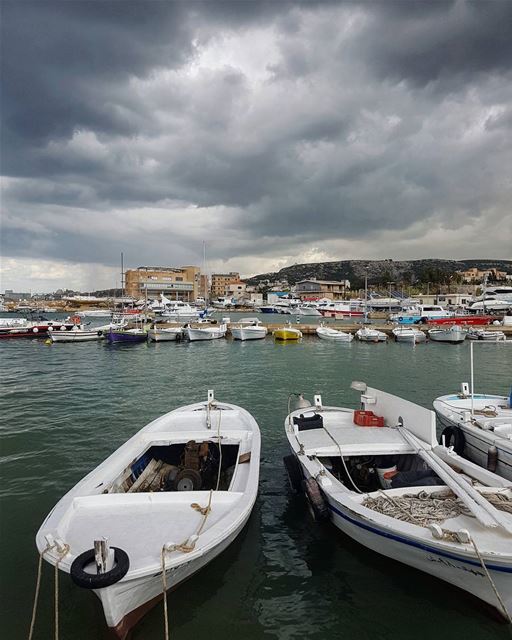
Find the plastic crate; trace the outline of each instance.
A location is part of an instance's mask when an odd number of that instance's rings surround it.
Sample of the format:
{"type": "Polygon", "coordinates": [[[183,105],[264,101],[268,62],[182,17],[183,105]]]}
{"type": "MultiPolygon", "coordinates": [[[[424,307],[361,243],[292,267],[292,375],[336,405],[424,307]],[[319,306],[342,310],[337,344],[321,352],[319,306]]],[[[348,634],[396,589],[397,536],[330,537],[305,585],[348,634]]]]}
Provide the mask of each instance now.
{"type": "Polygon", "coordinates": [[[384,427],[384,416],[378,416],[371,411],[357,410],[354,413],[354,423],[359,426],[368,427],[384,427]]]}

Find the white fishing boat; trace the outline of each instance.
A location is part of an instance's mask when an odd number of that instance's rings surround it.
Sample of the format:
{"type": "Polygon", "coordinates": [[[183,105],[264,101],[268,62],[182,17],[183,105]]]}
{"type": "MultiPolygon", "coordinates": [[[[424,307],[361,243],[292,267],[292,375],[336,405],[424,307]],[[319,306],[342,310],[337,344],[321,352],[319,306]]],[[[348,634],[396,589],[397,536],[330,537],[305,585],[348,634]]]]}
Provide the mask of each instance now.
{"type": "Polygon", "coordinates": [[[345,332],[329,327],[328,327],[322,325],[316,328],[316,333],[319,338],[333,341],[342,342],[351,342],[354,338],[353,334],[345,332]]]}
{"type": "Polygon", "coordinates": [[[503,341],[506,340],[506,336],[504,332],[499,330],[493,331],[494,330],[475,329],[470,329],[467,334],[467,339],[471,340],[475,340],[491,342],[503,341]]]}
{"type": "Polygon", "coordinates": [[[290,413],[285,422],[285,430],[293,455],[284,459],[292,486],[305,493],[310,511],[316,519],[329,518],[337,528],[360,544],[376,552],[434,576],[466,591],[494,607],[510,622],[512,611],[512,483],[458,456],[436,442],[435,416],[432,411],[355,381],[351,386],[361,391],[362,411],[323,405],[321,396],[315,396],[314,406],[301,399],[300,408],[290,413]]]}
{"type": "Polygon", "coordinates": [[[107,624],[115,637],[122,640],[143,615],[169,591],[194,574],[226,549],[240,532],[249,518],[257,495],[260,453],[260,433],[257,423],[249,413],[238,406],[216,401],[210,391],[207,401],[179,408],[158,418],[142,429],[83,479],[57,503],[45,520],[36,536],[36,543],[45,560],[71,576],[75,583],[94,592],[100,599],[107,624]]]}
{"type": "Polygon", "coordinates": [[[415,327],[397,327],[392,330],[393,335],[397,342],[405,342],[414,344],[424,342],[426,341],[426,334],[422,331],[415,327]]]}
{"type": "Polygon", "coordinates": [[[388,337],[384,332],[368,327],[364,327],[357,330],[355,334],[358,340],[365,342],[386,342],[388,337]]]}
{"type": "Polygon", "coordinates": [[[76,342],[95,341],[103,339],[105,336],[105,332],[100,329],[85,329],[80,326],[76,326],[68,331],[48,331],[49,340],[53,343],[63,343],[76,342]]]}
{"type": "Polygon", "coordinates": [[[447,446],[453,446],[455,451],[483,467],[492,469],[499,475],[512,481],[512,391],[509,397],[489,394],[471,393],[469,383],[462,383],[460,394],[451,394],[438,397],[432,404],[438,418],[444,429],[442,435],[447,446]]]}
{"type": "Polygon", "coordinates": [[[467,329],[457,325],[453,325],[446,328],[434,328],[428,330],[428,336],[430,340],[455,344],[463,343],[467,336],[467,329]]]}
{"type": "Polygon", "coordinates": [[[185,331],[189,341],[212,340],[226,337],[225,336],[227,331],[227,324],[222,324],[218,325],[213,325],[202,327],[198,327],[194,328],[190,326],[186,327],[185,331]]]}
{"type": "Polygon", "coordinates": [[[164,328],[154,327],[149,329],[147,333],[147,337],[149,341],[157,342],[168,341],[179,341],[183,335],[183,327],[170,327],[164,328]]]}
{"type": "Polygon", "coordinates": [[[242,341],[258,339],[262,339],[266,337],[268,332],[267,328],[261,324],[260,320],[256,318],[247,318],[245,319],[241,319],[239,323],[230,326],[230,331],[233,339],[242,341]]]}

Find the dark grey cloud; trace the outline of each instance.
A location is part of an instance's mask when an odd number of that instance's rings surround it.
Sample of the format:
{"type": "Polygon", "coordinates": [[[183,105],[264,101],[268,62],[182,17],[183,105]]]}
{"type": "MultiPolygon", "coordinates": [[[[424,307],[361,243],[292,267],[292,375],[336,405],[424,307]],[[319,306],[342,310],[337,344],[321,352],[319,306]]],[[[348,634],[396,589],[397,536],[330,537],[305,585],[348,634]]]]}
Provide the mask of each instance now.
{"type": "Polygon", "coordinates": [[[247,270],[272,268],[281,261],[342,257],[347,250],[379,257],[384,250],[402,257],[458,252],[455,258],[510,250],[505,234],[492,231],[506,222],[511,189],[512,3],[503,2],[116,2],[2,2],[1,40],[2,116],[1,159],[3,186],[2,252],[5,257],[106,265],[115,263],[122,248],[138,262],[191,262],[200,260],[202,239],[210,241],[210,260],[247,270]]]}

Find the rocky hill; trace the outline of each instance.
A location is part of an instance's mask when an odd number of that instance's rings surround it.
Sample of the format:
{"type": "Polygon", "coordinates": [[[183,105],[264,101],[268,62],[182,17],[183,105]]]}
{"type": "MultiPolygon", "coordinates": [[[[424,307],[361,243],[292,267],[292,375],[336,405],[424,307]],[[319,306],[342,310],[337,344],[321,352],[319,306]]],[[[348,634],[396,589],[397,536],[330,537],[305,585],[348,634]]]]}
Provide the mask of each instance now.
{"type": "Polygon", "coordinates": [[[474,267],[482,270],[492,268],[512,274],[512,260],[473,259],[460,261],[437,259],[425,259],[421,260],[398,261],[392,260],[352,260],[317,263],[298,264],[284,268],[277,272],[256,275],[246,279],[246,283],[255,285],[266,281],[273,282],[281,281],[293,285],[304,279],[313,278],[320,280],[350,280],[352,289],[363,287],[366,270],[368,274],[368,283],[372,285],[384,285],[388,283],[412,285],[423,282],[427,282],[443,284],[453,280],[455,272],[462,271],[474,267]]]}

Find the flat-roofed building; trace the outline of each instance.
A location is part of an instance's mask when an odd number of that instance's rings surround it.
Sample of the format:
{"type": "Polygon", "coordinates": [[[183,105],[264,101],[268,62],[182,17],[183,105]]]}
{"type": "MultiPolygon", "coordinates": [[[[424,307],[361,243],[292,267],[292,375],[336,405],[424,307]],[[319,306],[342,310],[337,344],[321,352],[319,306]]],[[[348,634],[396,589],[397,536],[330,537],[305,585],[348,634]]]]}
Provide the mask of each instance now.
{"type": "Polygon", "coordinates": [[[310,279],[299,281],[295,286],[295,292],[296,296],[302,299],[314,299],[327,298],[334,300],[343,299],[350,288],[350,280],[337,281],[333,281],[310,279]]]}
{"type": "Polygon", "coordinates": [[[147,295],[148,299],[157,299],[161,293],[171,300],[193,301],[199,296],[200,280],[200,268],[196,266],[186,266],[178,268],[172,267],[153,267],[145,266],[135,269],[127,270],[125,274],[125,290],[127,295],[136,299],[143,298],[147,295]]]}
{"type": "Polygon", "coordinates": [[[231,272],[226,274],[212,274],[211,279],[211,294],[212,298],[216,298],[220,296],[226,296],[227,286],[232,283],[236,283],[240,282],[240,274],[237,272],[231,272]]]}

